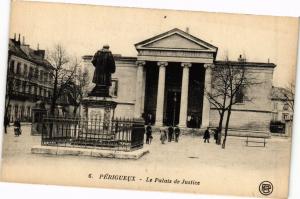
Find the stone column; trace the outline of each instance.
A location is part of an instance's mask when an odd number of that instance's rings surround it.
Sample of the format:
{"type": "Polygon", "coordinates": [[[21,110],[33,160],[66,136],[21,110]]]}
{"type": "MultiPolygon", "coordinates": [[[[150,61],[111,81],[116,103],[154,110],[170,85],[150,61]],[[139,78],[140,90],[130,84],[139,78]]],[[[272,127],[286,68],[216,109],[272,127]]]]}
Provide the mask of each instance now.
{"type": "Polygon", "coordinates": [[[142,113],[142,98],[144,90],[143,92],[142,88],[143,90],[143,76],[144,66],[146,62],[144,61],[138,61],[136,62],[137,66],[137,70],[136,83],[136,89],[135,102],[134,117],[136,118],[140,118],[142,113]]]}
{"type": "Polygon", "coordinates": [[[187,119],[188,100],[189,80],[189,68],[193,65],[190,63],[181,63],[182,68],[183,66],[182,81],[181,94],[180,107],[179,124],[180,127],[186,127],[187,119]]]}
{"type": "Polygon", "coordinates": [[[143,71],[142,86],[142,94],[141,109],[141,113],[144,113],[145,96],[145,91],[146,93],[145,89],[146,83],[146,71],[145,66],[143,71]]]}
{"type": "Polygon", "coordinates": [[[157,96],[156,113],[156,117],[155,125],[158,126],[162,126],[163,124],[163,113],[164,99],[165,81],[165,76],[166,66],[169,64],[166,62],[158,62],[157,65],[159,66],[159,70],[158,87],[157,96]]]}
{"type": "MultiPolygon", "coordinates": [[[[205,92],[204,91],[203,100],[202,118],[202,121],[201,128],[207,128],[209,125],[210,107],[210,103],[207,97],[205,92]]],[[[205,91],[211,92],[211,70],[212,64],[204,64],[205,70],[205,91]]]]}

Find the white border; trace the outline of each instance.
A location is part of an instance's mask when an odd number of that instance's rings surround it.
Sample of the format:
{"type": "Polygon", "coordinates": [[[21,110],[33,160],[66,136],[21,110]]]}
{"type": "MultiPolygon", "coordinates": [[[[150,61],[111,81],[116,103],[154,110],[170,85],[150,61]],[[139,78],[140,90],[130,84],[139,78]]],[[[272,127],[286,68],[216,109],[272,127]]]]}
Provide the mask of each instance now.
{"type": "MultiPolygon", "coordinates": [[[[300,4],[299,0],[239,0],[178,0],[166,0],[162,1],[154,0],[46,0],[46,2],[59,2],[119,6],[134,7],[172,9],[183,10],[193,10],[217,12],[225,12],[266,15],[287,16],[300,16],[300,4]]],[[[196,198],[200,199],[209,198],[215,199],[224,198],[240,198],[242,197],[224,196],[213,196],[201,195],[181,194],[154,192],[128,191],[120,190],[96,189],[38,185],[33,185],[10,183],[0,183],[0,198],[7,198],[44,198],[48,199],[65,198],[79,199],[86,198],[140,198],[149,199],[157,198],[164,199],[175,198],[179,199],[188,198],[196,198]]],[[[0,81],[0,121],[3,122],[4,100],[5,92],[8,37],[10,2],[9,0],[0,0],[0,6],[1,10],[0,15],[0,71],[2,71],[0,81]]],[[[300,165],[299,163],[300,139],[299,131],[300,127],[300,101],[296,101],[295,114],[292,156],[292,168],[290,182],[290,194],[289,198],[296,199],[300,198],[300,177],[299,173],[300,165]]],[[[300,82],[298,79],[297,83],[296,100],[300,99],[300,82]]],[[[298,68],[300,61],[300,51],[298,51],[298,68]]],[[[0,125],[0,132],[3,130],[3,125],[0,125]]],[[[300,70],[297,70],[297,76],[299,77],[300,70]]],[[[2,135],[0,134],[0,141],[2,144],[2,135]]]]}

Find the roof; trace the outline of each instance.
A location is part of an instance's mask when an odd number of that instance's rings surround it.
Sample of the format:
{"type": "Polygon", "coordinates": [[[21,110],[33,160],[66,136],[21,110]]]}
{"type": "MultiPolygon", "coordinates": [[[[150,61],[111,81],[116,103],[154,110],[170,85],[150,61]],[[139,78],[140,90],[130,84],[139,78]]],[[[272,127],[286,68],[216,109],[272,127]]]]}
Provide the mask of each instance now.
{"type": "MultiPolygon", "coordinates": [[[[270,68],[274,68],[277,66],[273,63],[269,63],[257,62],[250,62],[246,61],[248,62],[242,62],[244,66],[253,67],[263,67],[270,68]]],[[[217,60],[219,61],[215,61],[214,64],[217,65],[227,64],[229,63],[233,65],[239,65],[242,63],[239,61],[229,61],[217,60]]]]}
{"type": "MultiPolygon", "coordinates": [[[[117,61],[137,61],[137,57],[125,56],[120,55],[122,54],[113,54],[114,60],[117,61]]],[[[86,61],[91,61],[93,57],[93,55],[85,55],[81,57],[83,58],[82,59],[86,61]]]]}
{"type": "Polygon", "coordinates": [[[272,92],[271,96],[272,100],[287,100],[287,97],[285,96],[290,96],[291,94],[287,89],[280,87],[278,87],[272,86],[272,92]]]}
{"type": "Polygon", "coordinates": [[[38,65],[41,65],[47,68],[52,70],[54,69],[52,65],[44,58],[45,50],[35,50],[29,47],[29,45],[26,45],[20,44],[20,41],[16,41],[15,39],[10,39],[9,42],[9,54],[16,55],[14,56],[20,57],[24,59],[34,63],[38,65]]]}

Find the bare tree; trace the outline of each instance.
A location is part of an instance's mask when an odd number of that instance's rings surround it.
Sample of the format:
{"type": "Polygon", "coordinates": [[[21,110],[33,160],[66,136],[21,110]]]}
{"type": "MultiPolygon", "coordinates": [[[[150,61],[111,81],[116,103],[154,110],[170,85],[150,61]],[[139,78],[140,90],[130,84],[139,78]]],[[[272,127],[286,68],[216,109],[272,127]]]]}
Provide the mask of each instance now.
{"type": "Polygon", "coordinates": [[[54,115],[55,109],[57,105],[57,101],[61,95],[62,95],[65,88],[65,85],[67,85],[72,81],[74,77],[73,76],[76,70],[76,67],[72,67],[72,64],[70,67],[70,58],[67,54],[65,48],[60,44],[56,44],[53,48],[47,55],[47,59],[51,64],[54,68],[53,75],[52,73],[53,85],[53,91],[51,100],[50,113],[52,115],[54,115]]]}
{"type": "Polygon", "coordinates": [[[288,108],[294,112],[294,106],[295,90],[295,85],[294,83],[290,83],[285,89],[285,92],[283,94],[285,98],[285,103],[290,107],[288,108]]]}
{"type": "MultiPolygon", "coordinates": [[[[228,58],[223,62],[212,69],[212,91],[205,91],[207,97],[211,104],[215,107],[219,114],[219,118],[218,131],[222,132],[225,113],[227,112],[225,127],[225,131],[223,140],[222,144],[222,148],[225,148],[231,114],[232,110],[232,106],[243,101],[245,96],[245,91],[250,85],[256,84],[255,79],[248,74],[247,67],[245,64],[245,59],[240,58],[240,62],[235,62],[229,61],[228,58]]],[[[217,143],[221,145],[221,132],[217,142],[217,143]]]]}
{"type": "Polygon", "coordinates": [[[82,101],[83,97],[87,95],[87,87],[89,84],[89,76],[87,68],[82,71],[80,67],[79,69],[80,65],[76,63],[76,64],[73,66],[77,68],[76,73],[75,72],[73,81],[69,82],[68,84],[64,85],[64,93],[67,95],[70,102],[74,107],[73,112],[73,116],[76,116],[77,112],[78,109],[82,101]]]}

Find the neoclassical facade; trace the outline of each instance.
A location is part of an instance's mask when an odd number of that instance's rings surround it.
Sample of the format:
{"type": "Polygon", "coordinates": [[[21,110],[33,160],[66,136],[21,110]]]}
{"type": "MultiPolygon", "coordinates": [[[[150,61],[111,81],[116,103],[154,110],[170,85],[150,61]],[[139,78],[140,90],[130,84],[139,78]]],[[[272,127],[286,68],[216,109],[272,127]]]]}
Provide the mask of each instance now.
{"type": "MultiPolygon", "coordinates": [[[[135,44],[137,55],[136,57],[126,57],[116,54],[115,57],[117,67],[116,72],[113,76],[113,85],[112,90],[113,96],[118,103],[116,111],[116,116],[127,117],[144,117],[147,121],[157,126],[172,125],[178,125],[185,128],[205,128],[209,126],[217,126],[219,117],[217,111],[209,102],[205,95],[204,90],[211,90],[212,67],[217,67],[223,62],[216,59],[218,48],[177,28],[176,28],[169,31],[150,38],[135,44]]],[[[275,65],[271,63],[264,63],[246,62],[245,65],[257,79],[262,82],[259,86],[255,86],[247,90],[247,98],[240,103],[234,106],[232,116],[231,128],[241,130],[254,129],[258,131],[267,131],[271,117],[271,95],[273,72],[275,65]],[[252,100],[246,101],[251,98],[252,100]]],[[[92,73],[93,67],[91,63],[92,56],[88,55],[82,57],[85,65],[92,73]]]]}

